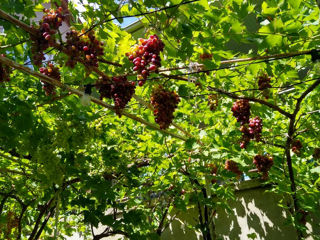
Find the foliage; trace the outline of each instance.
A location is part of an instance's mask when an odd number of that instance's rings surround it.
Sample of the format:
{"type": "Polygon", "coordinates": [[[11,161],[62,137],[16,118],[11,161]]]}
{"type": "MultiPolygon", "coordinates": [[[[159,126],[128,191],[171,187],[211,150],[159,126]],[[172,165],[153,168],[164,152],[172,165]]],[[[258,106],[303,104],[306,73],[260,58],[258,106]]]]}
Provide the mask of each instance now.
{"type": "MultiPolygon", "coordinates": [[[[90,226],[97,227],[101,224],[107,226],[104,233],[92,237],[96,240],[119,233],[130,239],[158,239],[171,220],[182,211],[192,208],[199,209],[199,222],[192,227],[201,231],[204,239],[214,239],[214,221],[209,221],[207,217],[214,218],[216,208],[226,207],[227,200],[233,198],[233,183],[239,180],[237,175],[224,169],[225,160],[231,160],[243,172],[253,178],[261,177],[260,173],[249,173],[254,167],[253,158],[257,155],[274,161],[270,171],[262,171],[267,183],[273,183],[272,191],[283,197],[282,206],[292,214],[291,222],[297,229],[301,238],[305,232],[305,223],[309,213],[317,209],[320,179],[319,164],[319,113],[320,101],[318,51],[311,51],[319,46],[319,9],[315,1],[278,1],[274,0],[258,1],[247,0],[193,1],[182,3],[176,0],[164,1],[142,0],[125,3],[112,0],[88,1],[83,12],[71,0],[66,8],[65,1],[58,2],[51,7],[64,6],[63,12],[70,21],[74,32],[83,32],[80,45],[79,54],[62,50],[64,37],[56,32],[56,45],[51,43],[49,49],[55,67],[59,67],[60,75],[54,95],[44,93],[43,87],[54,86],[32,74],[27,74],[1,59],[1,66],[12,67],[9,82],[0,80],[0,178],[0,238],[15,239],[62,239],[76,232],[91,236],[90,226]],[[102,90],[101,84],[107,84],[126,75],[128,81],[138,82],[141,78],[132,70],[133,65],[126,55],[138,41],[116,23],[131,15],[140,15],[145,28],[145,40],[155,33],[164,44],[163,52],[157,51],[157,70],[144,75],[142,84],[135,86],[135,94],[123,111],[120,97],[107,88],[102,90]],[[173,123],[168,130],[162,130],[155,121],[153,107],[148,103],[155,85],[161,85],[180,96],[180,101],[174,113],[173,123]],[[242,138],[241,125],[233,115],[231,109],[235,101],[250,102],[251,117],[263,120],[262,134],[257,130],[260,142],[252,141],[240,149],[242,138]],[[89,47],[83,46],[86,34],[90,35],[90,49],[94,49],[95,38],[99,40],[99,52],[103,51],[103,56],[92,56],[86,53],[89,47]],[[94,103],[82,105],[78,96],[65,86],[85,92],[94,103]],[[110,91],[105,102],[116,107],[104,108],[98,99],[101,91],[110,91]],[[237,58],[250,58],[255,56],[266,57],[244,61],[225,61],[237,58]],[[299,140],[299,151],[291,151],[292,144],[299,140]],[[94,59],[94,64],[88,64],[86,60],[94,59]],[[66,63],[73,60],[71,69],[66,63]],[[95,37],[91,35],[90,29],[94,29],[95,37]],[[274,54],[284,54],[268,58],[274,54]]],[[[11,21],[4,20],[2,10],[37,30],[36,13],[42,12],[44,0],[0,1],[0,24],[5,30],[0,36],[0,54],[39,73],[39,68],[31,63],[34,52],[34,44],[26,31],[11,21]]],[[[126,103],[133,93],[130,89],[129,93],[123,93],[126,103]]]]}

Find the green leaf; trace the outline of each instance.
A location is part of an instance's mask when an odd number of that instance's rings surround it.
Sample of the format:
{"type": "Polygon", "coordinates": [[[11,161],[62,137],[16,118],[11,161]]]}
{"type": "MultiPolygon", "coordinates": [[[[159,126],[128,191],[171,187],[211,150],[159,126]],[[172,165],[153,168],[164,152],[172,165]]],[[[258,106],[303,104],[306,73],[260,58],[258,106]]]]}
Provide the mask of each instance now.
{"type": "Polygon", "coordinates": [[[288,0],[288,2],[293,9],[298,9],[300,5],[302,0],[288,0]]]}
{"type": "Polygon", "coordinates": [[[191,150],[196,142],[196,139],[194,138],[189,138],[185,143],[185,145],[186,149],[191,150]]]}

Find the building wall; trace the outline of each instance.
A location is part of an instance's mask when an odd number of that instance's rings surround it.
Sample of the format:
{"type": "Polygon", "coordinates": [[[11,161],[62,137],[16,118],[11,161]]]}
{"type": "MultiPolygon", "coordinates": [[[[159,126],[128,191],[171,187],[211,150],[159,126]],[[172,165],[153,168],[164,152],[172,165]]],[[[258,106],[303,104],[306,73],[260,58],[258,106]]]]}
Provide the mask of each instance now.
{"type": "MultiPolygon", "coordinates": [[[[216,230],[216,234],[219,240],[245,240],[249,239],[262,240],[297,240],[297,234],[295,228],[288,223],[288,214],[285,210],[278,206],[280,200],[279,196],[269,191],[270,187],[263,187],[258,180],[248,180],[240,183],[236,188],[235,199],[228,202],[231,209],[231,213],[225,209],[219,208],[215,219],[216,230]]],[[[186,212],[179,213],[177,217],[163,233],[161,237],[162,240],[202,240],[201,233],[194,230],[191,226],[197,225],[198,213],[196,209],[191,209],[186,212]]],[[[310,236],[304,239],[309,240],[320,239],[320,208],[318,207],[313,214],[307,217],[308,222],[307,225],[310,236]]],[[[120,235],[103,239],[107,240],[112,240],[123,239],[120,235]]],[[[78,235],[68,239],[71,240],[81,239],[78,235]]],[[[98,233],[105,229],[102,227],[95,232],[98,233]]]]}

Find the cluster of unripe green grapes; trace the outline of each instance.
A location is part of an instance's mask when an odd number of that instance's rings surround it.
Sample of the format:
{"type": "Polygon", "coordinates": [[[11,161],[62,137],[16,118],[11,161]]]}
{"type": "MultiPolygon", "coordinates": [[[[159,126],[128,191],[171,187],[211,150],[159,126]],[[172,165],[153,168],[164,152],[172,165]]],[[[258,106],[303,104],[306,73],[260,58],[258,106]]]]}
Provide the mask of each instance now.
{"type": "Polygon", "coordinates": [[[103,47],[104,43],[98,40],[95,35],[93,31],[85,32],[85,30],[82,30],[81,33],[75,30],[72,30],[66,34],[66,52],[69,57],[65,65],[74,68],[77,62],[77,61],[81,60],[85,65],[90,66],[98,67],[98,57],[103,55],[104,53],[103,47]]]}
{"type": "MultiPolygon", "coordinates": [[[[59,70],[59,68],[54,66],[53,64],[49,62],[47,65],[47,67],[41,67],[39,72],[47,76],[55,79],[59,81],[61,80],[61,76],[59,70]]],[[[51,84],[46,82],[42,82],[43,84],[43,90],[46,92],[44,93],[48,96],[57,94],[56,93],[55,90],[55,86],[51,84]]]]}
{"type": "Polygon", "coordinates": [[[40,25],[38,29],[38,34],[36,35],[31,35],[30,37],[32,41],[31,50],[31,51],[33,55],[33,63],[37,66],[41,66],[42,64],[42,60],[44,60],[45,59],[44,52],[47,48],[54,45],[55,41],[55,34],[56,34],[64,19],[65,18],[62,12],[62,8],[60,7],[56,10],[43,9],[45,14],[40,22],[40,25]]]}
{"type": "Polygon", "coordinates": [[[219,102],[218,99],[218,95],[216,94],[211,94],[213,95],[209,95],[208,98],[208,105],[211,111],[215,111],[218,106],[219,102]]]}
{"type": "Polygon", "coordinates": [[[161,64],[160,52],[162,52],[164,48],[164,43],[159,39],[157,35],[151,35],[148,39],[144,39],[140,38],[139,43],[131,48],[130,52],[126,54],[131,62],[134,64],[133,71],[136,71],[138,74],[139,86],[142,86],[145,82],[147,78],[150,74],[150,72],[157,72],[161,64]]]}
{"type": "Polygon", "coordinates": [[[173,119],[173,114],[178,105],[180,101],[180,99],[178,95],[173,91],[169,91],[164,89],[161,85],[159,85],[153,89],[151,97],[151,104],[153,105],[154,109],[155,122],[160,125],[160,129],[167,129],[171,123],[173,119]]]}

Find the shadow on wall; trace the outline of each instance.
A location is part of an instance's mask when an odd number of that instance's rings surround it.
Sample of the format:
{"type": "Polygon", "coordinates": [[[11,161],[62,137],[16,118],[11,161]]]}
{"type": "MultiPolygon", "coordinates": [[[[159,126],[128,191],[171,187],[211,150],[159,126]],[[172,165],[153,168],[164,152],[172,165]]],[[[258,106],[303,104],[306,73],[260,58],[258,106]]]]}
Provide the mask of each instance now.
{"type": "Polygon", "coordinates": [[[230,201],[229,203],[233,213],[229,213],[224,210],[218,210],[218,213],[216,222],[217,236],[222,239],[252,239],[263,240],[284,239],[293,240],[297,239],[296,230],[288,224],[287,216],[286,212],[276,204],[280,199],[274,194],[266,192],[262,187],[258,189],[254,189],[237,192],[235,201],[230,201]]]}
{"type": "Polygon", "coordinates": [[[202,239],[201,237],[201,233],[194,230],[193,226],[197,225],[197,213],[198,212],[193,209],[189,209],[187,213],[180,213],[177,217],[170,225],[161,235],[161,239],[166,240],[198,240],[202,239]]]}
{"type": "MultiPolygon", "coordinates": [[[[226,209],[218,209],[215,221],[216,227],[216,233],[219,240],[246,240],[250,239],[261,240],[296,240],[297,236],[295,228],[288,223],[288,213],[277,205],[280,199],[278,195],[265,191],[267,188],[255,188],[236,192],[236,199],[229,202],[231,212],[226,211],[226,209]]],[[[187,226],[195,226],[197,219],[197,211],[188,209],[188,213],[180,214],[177,219],[171,225],[162,235],[161,239],[166,240],[198,240],[202,238],[200,233],[188,228],[187,226]]],[[[320,239],[320,209],[316,209],[319,214],[315,214],[311,220],[308,216],[309,223],[307,225],[309,231],[310,237],[306,238],[307,240],[320,239]]]]}

